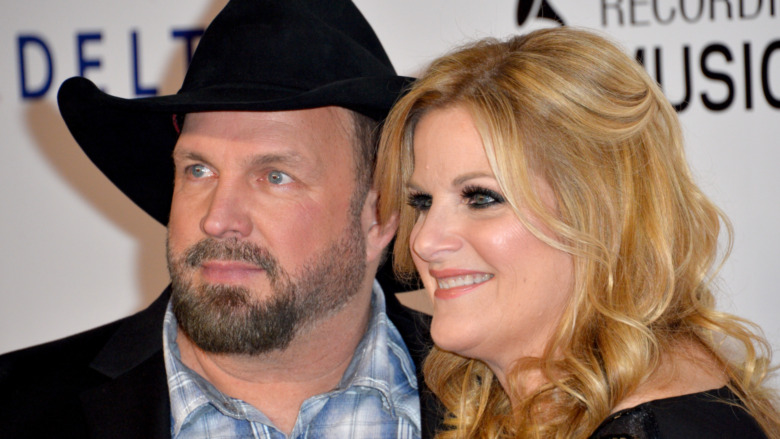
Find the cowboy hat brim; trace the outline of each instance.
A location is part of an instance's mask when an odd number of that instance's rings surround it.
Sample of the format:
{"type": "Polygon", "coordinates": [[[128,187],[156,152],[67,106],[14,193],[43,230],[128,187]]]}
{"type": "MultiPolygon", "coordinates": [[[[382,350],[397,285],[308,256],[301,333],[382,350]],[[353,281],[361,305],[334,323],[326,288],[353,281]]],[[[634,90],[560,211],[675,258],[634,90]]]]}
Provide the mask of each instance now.
{"type": "Polygon", "coordinates": [[[63,83],[58,94],[58,101],[61,113],[72,135],[90,159],[120,190],[140,207],[163,225],[167,224],[173,190],[174,172],[172,154],[178,135],[173,119],[174,115],[207,111],[282,111],[311,108],[332,105],[344,107],[376,119],[382,119],[411,78],[398,76],[351,79],[296,93],[292,90],[260,85],[233,87],[226,86],[205,88],[171,95],[136,99],[119,98],[104,93],[90,81],[81,77],[71,78],[63,83]]]}
{"type": "Polygon", "coordinates": [[[174,115],[208,111],[281,111],[331,106],[341,106],[378,120],[382,120],[411,78],[398,76],[374,32],[355,5],[350,0],[230,0],[201,36],[180,91],[174,95],[132,99],[109,96],[87,79],[78,77],[65,81],[58,92],[60,111],[71,133],[88,156],[110,180],[139,206],[162,224],[167,224],[173,190],[173,167],[171,155],[178,135],[173,120],[174,115]]]}

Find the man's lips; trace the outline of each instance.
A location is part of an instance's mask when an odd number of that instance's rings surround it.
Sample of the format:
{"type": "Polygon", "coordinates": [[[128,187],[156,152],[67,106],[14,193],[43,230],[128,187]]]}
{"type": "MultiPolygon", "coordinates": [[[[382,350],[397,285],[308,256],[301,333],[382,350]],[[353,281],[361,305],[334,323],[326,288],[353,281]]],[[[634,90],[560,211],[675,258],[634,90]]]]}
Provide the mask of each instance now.
{"type": "Polygon", "coordinates": [[[482,272],[467,270],[450,270],[430,270],[429,272],[436,282],[437,286],[433,296],[442,299],[451,299],[462,295],[472,291],[493,278],[493,274],[482,272]]]}
{"type": "Polygon", "coordinates": [[[232,283],[244,281],[265,271],[255,265],[244,262],[232,261],[209,261],[202,264],[200,268],[201,273],[206,280],[213,283],[232,283]]]}

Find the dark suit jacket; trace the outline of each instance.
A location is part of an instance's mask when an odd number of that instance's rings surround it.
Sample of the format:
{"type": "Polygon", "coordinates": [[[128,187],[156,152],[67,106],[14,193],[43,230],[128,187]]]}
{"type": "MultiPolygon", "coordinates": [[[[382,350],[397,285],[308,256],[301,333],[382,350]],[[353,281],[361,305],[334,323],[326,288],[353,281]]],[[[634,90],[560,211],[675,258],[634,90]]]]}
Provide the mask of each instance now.
{"type": "MultiPolygon", "coordinates": [[[[170,438],[170,412],[167,382],[162,350],[162,333],[163,319],[170,293],[170,287],[146,309],[134,315],[92,330],[57,341],[0,356],[0,438],[142,438],[170,438]]],[[[387,312],[404,339],[417,366],[420,386],[424,437],[429,437],[439,418],[436,401],[426,388],[420,375],[421,363],[431,343],[425,317],[402,306],[393,294],[387,294],[387,312]]]]}

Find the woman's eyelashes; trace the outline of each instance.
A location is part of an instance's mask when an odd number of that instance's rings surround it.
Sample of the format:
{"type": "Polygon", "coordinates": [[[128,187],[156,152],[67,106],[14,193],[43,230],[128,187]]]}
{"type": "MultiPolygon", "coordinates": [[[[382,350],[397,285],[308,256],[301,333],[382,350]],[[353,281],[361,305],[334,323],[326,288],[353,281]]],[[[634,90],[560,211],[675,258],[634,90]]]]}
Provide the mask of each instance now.
{"type": "Polygon", "coordinates": [[[465,187],[464,187],[461,193],[462,198],[466,201],[469,206],[476,209],[480,209],[504,203],[505,201],[504,197],[496,191],[478,186],[470,185],[465,187]]]}
{"type": "MultiPolygon", "coordinates": [[[[470,185],[463,188],[461,192],[461,197],[464,203],[473,209],[482,209],[504,203],[505,201],[504,197],[496,191],[478,186],[470,185]]],[[[407,204],[418,212],[424,212],[430,209],[433,203],[433,198],[431,195],[419,192],[410,192],[407,199],[407,204]]]]}
{"type": "Polygon", "coordinates": [[[410,192],[407,198],[407,204],[411,207],[418,212],[423,212],[429,210],[432,204],[432,196],[422,193],[412,191],[414,192],[410,192]]]}

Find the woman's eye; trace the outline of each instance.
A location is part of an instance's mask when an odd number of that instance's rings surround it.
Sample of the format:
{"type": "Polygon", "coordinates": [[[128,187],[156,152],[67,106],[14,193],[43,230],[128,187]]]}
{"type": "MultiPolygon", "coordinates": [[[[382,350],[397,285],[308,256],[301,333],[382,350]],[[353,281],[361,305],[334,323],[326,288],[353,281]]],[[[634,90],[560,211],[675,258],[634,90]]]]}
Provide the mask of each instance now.
{"type": "Polygon", "coordinates": [[[192,165],[187,168],[189,175],[197,179],[211,176],[213,173],[207,166],[198,164],[199,165],[192,165]]]}
{"type": "Polygon", "coordinates": [[[267,177],[267,181],[272,184],[277,185],[282,185],[290,183],[293,181],[291,177],[285,173],[281,171],[276,171],[276,170],[268,173],[267,177]]]}
{"type": "Polygon", "coordinates": [[[484,205],[489,204],[495,201],[495,199],[489,195],[485,194],[476,194],[471,197],[471,203],[469,204],[478,205],[484,205]]]}
{"type": "Polygon", "coordinates": [[[463,191],[462,195],[466,202],[469,206],[476,209],[490,207],[490,206],[503,203],[506,200],[499,194],[492,190],[480,187],[466,187],[463,191]]]}
{"type": "Polygon", "coordinates": [[[415,210],[421,212],[429,210],[432,204],[432,197],[425,194],[421,194],[413,193],[408,196],[407,204],[415,210]]]}

